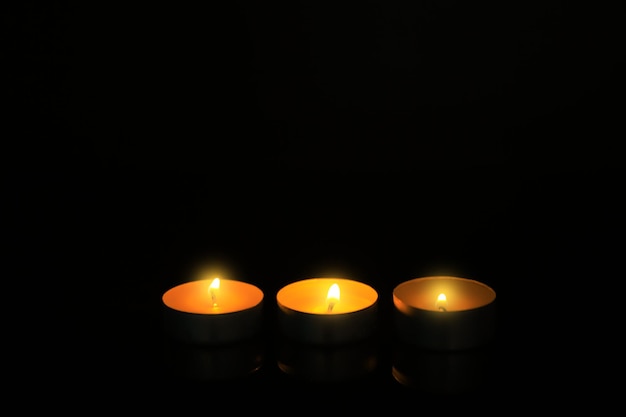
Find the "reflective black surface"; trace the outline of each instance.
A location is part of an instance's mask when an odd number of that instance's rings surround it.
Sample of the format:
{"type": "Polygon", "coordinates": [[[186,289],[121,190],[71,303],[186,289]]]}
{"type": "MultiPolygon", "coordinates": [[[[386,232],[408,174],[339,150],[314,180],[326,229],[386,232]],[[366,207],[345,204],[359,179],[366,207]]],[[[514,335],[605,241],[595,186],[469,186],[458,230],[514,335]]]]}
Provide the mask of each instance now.
{"type": "Polygon", "coordinates": [[[345,175],[322,173],[313,181],[290,172],[290,180],[300,183],[287,191],[275,183],[215,184],[211,178],[119,171],[103,176],[92,175],[84,182],[65,176],[53,199],[63,210],[40,211],[34,207],[43,200],[27,196],[21,187],[15,194],[34,204],[22,206],[13,249],[33,247],[12,258],[30,303],[46,308],[38,320],[14,327],[22,337],[35,338],[25,368],[41,388],[65,374],[61,385],[104,407],[181,405],[202,411],[207,407],[224,412],[234,407],[269,409],[295,403],[319,413],[327,409],[323,399],[330,398],[343,409],[380,407],[436,409],[441,402],[454,409],[480,409],[501,400],[533,408],[547,403],[594,401],[598,392],[611,397],[613,385],[603,383],[605,369],[620,364],[619,326],[615,326],[619,294],[612,265],[619,263],[619,250],[606,239],[617,231],[619,216],[614,195],[603,187],[617,183],[609,173],[565,172],[513,179],[503,189],[490,181],[503,178],[501,172],[463,171],[431,183],[418,174],[378,183],[365,173],[344,188],[345,175]],[[406,345],[394,334],[392,292],[397,283],[436,272],[478,279],[496,290],[496,337],[489,345],[461,352],[432,352],[406,345]],[[232,277],[253,283],[264,291],[263,327],[258,338],[227,346],[186,346],[168,339],[164,331],[162,294],[174,285],[192,279],[194,268],[199,262],[220,264],[232,277]],[[349,277],[369,284],[378,291],[380,328],[373,338],[354,345],[330,347],[307,346],[291,342],[278,331],[275,294],[284,284],[323,274],[349,277]],[[407,198],[404,191],[421,189],[422,202],[407,198]],[[469,183],[483,191],[464,198],[469,183]],[[83,184],[84,190],[74,195],[71,184],[83,184]],[[425,188],[438,195],[426,197],[425,188]]]}
{"type": "MultiPolygon", "coordinates": [[[[583,400],[601,386],[602,368],[618,358],[616,343],[598,344],[617,336],[606,332],[612,307],[596,312],[593,306],[605,297],[610,280],[605,273],[615,253],[600,240],[613,226],[614,217],[595,217],[592,228],[580,198],[609,203],[594,190],[600,180],[611,183],[611,177],[570,172],[521,179],[506,189],[494,188],[479,197],[461,200],[453,184],[465,183],[476,172],[467,171],[452,182],[440,180],[438,189],[446,189],[447,199],[428,204],[404,206],[402,193],[378,200],[376,194],[398,189],[373,186],[369,181],[359,194],[336,185],[346,176],[320,174],[315,181],[327,191],[321,194],[308,185],[293,189],[279,198],[254,199],[260,188],[247,188],[236,202],[223,198],[229,192],[223,184],[218,193],[209,179],[181,181],[169,189],[166,178],[139,174],[106,177],[106,185],[117,184],[101,194],[92,189],[88,228],[75,235],[89,244],[71,253],[78,284],[70,292],[80,306],[66,312],[62,319],[76,324],[65,341],[71,342],[66,361],[52,365],[71,373],[79,384],[106,383],[108,389],[91,391],[95,401],[129,401],[134,404],[182,403],[197,410],[255,406],[267,410],[295,403],[319,413],[327,409],[324,400],[329,397],[343,409],[368,410],[373,407],[437,409],[439,403],[457,410],[467,407],[478,410],[503,400],[527,407],[570,401],[575,392],[583,400]],[[479,279],[496,289],[496,337],[490,344],[466,351],[442,352],[419,349],[400,340],[392,328],[392,289],[402,281],[439,272],[479,279]],[[257,284],[265,293],[263,328],[258,338],[224,346],[188,346],[169,340],[164,331],[161,296],[169,287],[191,278],[196,259],[227,265],[232,276],[257,284]],[[310,346],[292,342],[277,327],[275,293],[285,284],[299,279],[335,273],[365,282],[378,290],[380,330],[371,339],[343,346],[310,346]],[[455,207],[453,216],[443,215],[439,207],[455,207]],[[214,206],[216,195],[229,202],[214,206]],[[297,219],[276,215],[286,210],[297,219]]],[[[490,188],[489,178],[501,177],[494,172],[472,182],[490,188]]],[[[615,214],[607,204],[605,214],[615,214]]]]}

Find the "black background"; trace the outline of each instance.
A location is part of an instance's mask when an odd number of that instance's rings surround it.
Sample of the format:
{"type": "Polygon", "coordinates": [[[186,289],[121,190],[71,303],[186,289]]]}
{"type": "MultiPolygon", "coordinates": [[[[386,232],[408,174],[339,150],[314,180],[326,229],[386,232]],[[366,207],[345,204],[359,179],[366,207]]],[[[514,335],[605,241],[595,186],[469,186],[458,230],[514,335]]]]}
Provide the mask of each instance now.
{"type": "Polygon", "coordinates": [[[158,410],[169,402],[207,413],[242,410],[332,413],[323,398],[356,410],[434,412],[441,406],[474,412],[507,411],[551,405],[604,404],[616,394],[603,375],[621,364],[619,327],[612,322],[619,299],[621,241],[622,157],[618,150],[623,130],[624,8],[618,2],[582,6],[553,1],[530,4],[467,4],[450,0],[346,4],[229,2],[207,5],[93,5],[50,2],[40,6],[21,4],[4,15],[7,66],[4,159],[10,282],[26,286],[12,302],[51,308],[9,325],[18,340],[35,340],[17,351],[28,356],[16,374],[19,388],[46,390],[68,386],[56,405],[78,406],[75,396],[112,410],[133,406],[158,410]],[[461,394],[401,386],[391,375],[394,348],[388,327],[393,287],[404,280],[432,274],[459,275],[488,283],[498,292],[498,331],[486,380],[461,394]],[[285,284],[299,279],[333,274],[368,282],[379,291],[382,331],[377,369],[357,380],[320,384],[282,373],[276,365],[277,345],[274,335],[275,292],[285,284]],[[202,262],[226,265],[234,278],[254,283],[265,292],[266,324],[263,367],[250,376],[230,381],[199,381],[182,377],[168,365],[167,342],[161,330],[161,294],[171,286],[191,279],[195,265],[202,262]]]}

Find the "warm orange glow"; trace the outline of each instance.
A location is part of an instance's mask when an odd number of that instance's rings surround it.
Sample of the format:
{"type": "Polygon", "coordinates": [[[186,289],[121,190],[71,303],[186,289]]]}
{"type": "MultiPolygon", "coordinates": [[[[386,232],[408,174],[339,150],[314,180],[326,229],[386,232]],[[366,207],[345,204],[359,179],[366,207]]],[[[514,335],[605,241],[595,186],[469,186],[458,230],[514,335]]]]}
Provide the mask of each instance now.
{"type": "Polygon", "coordinates": [[[448,312],[453,312],[476,309],[486,306],[495,301],[496,293],[492,288],[478,281],[464,278],[448,276],[434,276],[414,279],[399,284],[393,291],[394,303],[400,309],[408,312],[413,309],[433,311],[440,311],[444,309],[448,312]],[[439,300],[440,293],[445,296],[445,300],[439,300]]]}
{"type": "Polygon", "coordinates": [[[165,292],[162,298],[166,306],[179,311],[198,314],[220,314],[237,312],[253,308],[260,304],[263,299],[263,292],[257,287],[249,283],[228,279],[211,279],[207,279],[190,281],[176,286],[165,292]]]}
{"type": "Polygon", "coordinates": [[[436,306],[439,310],[444,311],[448,310],[447,309],[447,298],[445,294],[444,293],[440,293],[437,298],[436,306]]]}
{"type": "Polygon", "coordinates": [[[333,309],[335,304],[339,301],[340,297],[340,289],[337,283],[333,283],[330,287],[327,293],[328,311],[328,312],[332,312],[333,309]]]}
{"type": "Polygon", "coordinates": [[[217,295],[220,285],[220,279],[218,278],[214,278],[211,283],[209,287],[209,291],[213,305],[213,307],[217,307],[217,295]]]}
{"type": "Polygon", "coordinates": [[[276,295],[277,302],[282,307],[304,313],[315,314],[330,314],[334,315],[350,313],[369,308],[375,304],[378,298],[377,292],[370,286],[353,280],[338,278],[313,278],[294,282],[280,289],[276,295]],[[334,300],[331,313],[329,310],[329,302],[334,300]],[[333,289],[335,283],[337,287],[333,289]]]}

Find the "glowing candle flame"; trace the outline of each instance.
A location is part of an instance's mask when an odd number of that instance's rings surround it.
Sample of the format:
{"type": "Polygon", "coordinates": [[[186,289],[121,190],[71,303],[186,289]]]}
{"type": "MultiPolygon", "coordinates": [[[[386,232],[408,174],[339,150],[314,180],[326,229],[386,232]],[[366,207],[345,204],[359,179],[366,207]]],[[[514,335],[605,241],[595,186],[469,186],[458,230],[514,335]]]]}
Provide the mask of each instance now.
{"type": "Polygon", "coordinates": [[[220,285],[220,281],[219,278],[214,278],[209,287],[209,291],[213,305],[213,307],[217,307],[217,293],[219,289],[220,285]]]}
{"type": "Polygon", "coordinates": [[[447,298],[445,294],[444,293],[440,293],[437,298],[437,300],[436,305],[439,310],[443,311],[447,311],[447,298]]]}
{"type": "Polygon", "coordinates": [[[332,312],[333,309],[335,304],[339,301],[340,297],[340,290],[338,284],[334,283],[335,284],[332,284],[328,291],[327,295],[328,307],[328,312],[332,312]]]}

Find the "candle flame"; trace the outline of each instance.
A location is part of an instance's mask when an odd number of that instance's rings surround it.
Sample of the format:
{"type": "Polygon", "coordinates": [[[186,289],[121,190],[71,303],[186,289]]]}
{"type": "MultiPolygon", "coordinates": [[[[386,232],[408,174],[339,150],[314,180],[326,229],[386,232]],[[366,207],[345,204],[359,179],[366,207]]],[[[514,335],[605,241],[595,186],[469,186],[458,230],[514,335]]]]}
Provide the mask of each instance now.
{"type": "Polygon", "coordinates": [[[327,294],[328,308],[327,312],[332,312],[333,309],[335,304],[339,301],[340,297],[340,291],[339,287],[337,283],[333,283],[330,287],[327,294]]]}
{"type": "Polygon", "coordinates": [[[217,291],[219,290],[220,284],[220,279],[218,278],[214,278],[211,283],[209,287],[209,291],[213,305],[213,307],[217,307],[217,291]]]}
{"type": "Polygon", "coordinates": [[[445,294],[444,293],[440,293],[437,298],[436,306],[439,310],[443,311],[447,311],[447,298],[445,294]]]}

